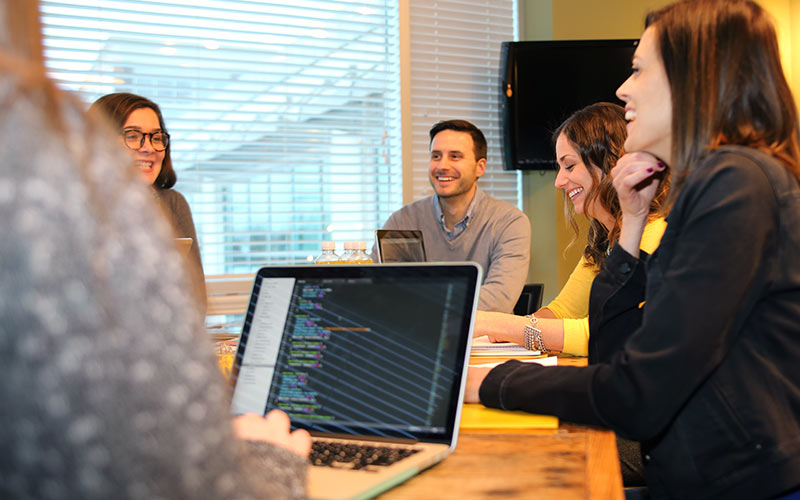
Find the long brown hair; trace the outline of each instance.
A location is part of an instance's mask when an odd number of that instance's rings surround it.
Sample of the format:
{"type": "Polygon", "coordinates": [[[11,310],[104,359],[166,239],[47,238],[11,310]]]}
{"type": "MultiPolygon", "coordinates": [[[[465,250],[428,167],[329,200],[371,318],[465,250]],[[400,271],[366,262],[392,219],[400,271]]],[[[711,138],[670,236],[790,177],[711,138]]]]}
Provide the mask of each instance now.
{"type": "Polygon", "coordinates": [[[740,145],[759,149],[777,158],[800,180],[797,114],[794,101],[781,66],[775,29],[767,13],[755,2],[748,0],[684,0],[650,13],[646,19],[646,26],[656,29],[657,45],[669,83],[672,99],[672,150],[671,165],[673,188],[666,203],[671,204],[688,175],[709,152],[723,145],[740,145]]]}
{"type": "Polygon", "coordinates": [[[38,2],[30,1],[23,1],[5,0],[0,7],[0,24],[4,33],[0,34],[0,47],[5,54],[27,61],[33,67],[44,68],[39,15],[38,2]]]}
{"type": "MultiPolygon", "coordinates": [[[[60,135],[66,145],[72,141],[68,123],[73,115],[71,111],[83,109],[84,105],[75,97],[61,90],[47,77],[42,50],[39,0],[8,0],[0,3],[0,25],[8,30],[0,36],[0,72],[3,76],[14,80],[16,88],[10,98],[36,103],[36,109],[46,117],[46,129],[40,130],[43,135],[60,135]]],[[[76,165],[75,174],[81,177],[86,186],[92,186],[97,182],[92,177],[87,166],[90,162],[91,146],[72,148],[69,154],[74,155],[76,165]]],[[[89,116],[83,116],[81,135],[96,141],[110,138],[106,121],[89,116]]],[[[92,216],[102,225],[106,222],[108,215],[106,204],[99,200],[97,190],[87,189],[92,216]]],[[[126,174],[133,182],[138,174],[132,168],[126,174]]],[[[0,103],[0,113],[4,112],[5,103],[0,103]]]]}
{"type": "MultiPolygon", "coordinates": [[[[595,217],[584,211],[590,222],[587,241],[583,254],[588,264],[596,266],[602,269],[609,249],[617,240],[620,229],[619,225],[621,212],[618,198],[609,173],[625,152],[623,147],[627,134],[624,108],[616,104],[602,102],[587,106],[575,112],[556,129],[552,136],[553,146],[562,133],[577,151],[593,180],[593,186],[586,196],[585,207],[590,207],[596,200],[612,216],[615,222],[613,227],[608,229],[595,217]],[[592,166],[600,170],[600,174],[595,170],[592,166]]],[[[669,177],[665,176],[650,206],[650,219],[657,217],[669,187],[669,177]]],[[[565,198],[565,211],[574,235],[570,245],[576,241],[579,231],[574,216],[574,207],[569,200],[565,198]]]]}
{"type": "Polygon", "coordinates": [[[19,1],[7,0],[0,3],[0,68],[5,73],[13,74],[17,79],[22,89],[35,91],[43,102],[42,109],[46,110],[51,124],[60,131],[63,124],[60,113],[64,96],[50,81],[46,76],[42,48],[38,1],[19,1]]]}
{"type": "MultiPolygon", "coordinates": [[[[85,107],[75,97],[61,90],[47,77],[42,49],[39,4],[38,0],[28,0],[22,1],[8,0],[0,3],[0,24],[5,32],[0,34],[0,72],[15,80],[17,96],[36,102],[40,111],[47,117],[47,123],[54,133],[59,134],[68,142],[67,119],[64,112],[68,108],[79,109],[85,107]]],[[[90,117],[85,117],[86,134],[92,136],[105,136],[107,132],[107,123],[90,117]]],[[[75,172],[89,184],[91,180],[88,170],[80,168],[75,172]]],[[[79,155],[89,155],[88,151],[78,147],[73,153],[79,155]]],[[[101,210],[95,214],[101,219],[106,216],[101,210]]],[[[94,202],[95,192],[89,189],[89,196],[94,202]]],[[[89,160],[77,161],[83,167],[89,160]]],[[[131,169],[131,180],[137,174],[131,169]]],[[[4,112],[1,103],[0,113],[4,112]]]]}

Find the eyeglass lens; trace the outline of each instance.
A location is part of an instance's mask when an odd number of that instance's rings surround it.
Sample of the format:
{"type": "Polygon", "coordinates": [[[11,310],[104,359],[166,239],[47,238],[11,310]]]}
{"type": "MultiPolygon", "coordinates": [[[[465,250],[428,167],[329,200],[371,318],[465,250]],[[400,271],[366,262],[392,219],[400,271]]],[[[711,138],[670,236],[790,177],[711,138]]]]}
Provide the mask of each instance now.
{"type": "Polygon", "coordinates": [[[165,133],[161,132],[145,133],[135,130],[129,130],[123,132],[124,142],[128,148],[136,150],[140,149],[144,144],[145,137],[149,136],[152,147],[157,151],[164,151],[167,147],[169,143],[169,136],[165,133]]]}

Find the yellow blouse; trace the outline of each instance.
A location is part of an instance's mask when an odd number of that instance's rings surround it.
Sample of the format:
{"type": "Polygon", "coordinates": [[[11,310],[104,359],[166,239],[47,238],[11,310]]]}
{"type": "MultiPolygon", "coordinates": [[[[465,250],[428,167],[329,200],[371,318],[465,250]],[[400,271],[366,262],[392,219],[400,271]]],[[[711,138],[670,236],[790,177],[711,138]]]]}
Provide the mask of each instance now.
{"type": "MultiPolygon", "coordinates": [[[[588,318],[589,297],[592,283],[599,270],[596,266],[588,266],[585,257],[581,257],[566,283],[557,296],[546,306],[556,317],[564,320],[564,346],[562,352],[580,356],[588,355],[589,323],[588,318]]],[[[651,220],[644,229],[640,247],[644,252],[651,253],[656,249],[667,226],[666,221],[662,218],[651,220]]]]}

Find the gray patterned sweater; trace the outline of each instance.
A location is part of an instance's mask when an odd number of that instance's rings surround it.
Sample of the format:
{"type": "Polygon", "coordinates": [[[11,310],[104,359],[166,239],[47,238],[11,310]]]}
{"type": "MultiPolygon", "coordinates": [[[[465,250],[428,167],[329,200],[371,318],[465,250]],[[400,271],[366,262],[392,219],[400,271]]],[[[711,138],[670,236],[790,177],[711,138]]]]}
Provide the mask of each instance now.
{"type": "Polygon", "coordinates": [[[304,496],[306,461],[282,449],[263,443],[246,445],[233,437],[227,391],[202,328],[202,318],[185,293],[186,279],[168,227],[134,170],[116,166],[129,163],[114,138],[84,118],[77,103],[67,102],[59,124],[42,104],[36,89],[22,89],[4,70],[0,79],[0,414],[0,498],[163,499],[299,498],[304,496]]]}

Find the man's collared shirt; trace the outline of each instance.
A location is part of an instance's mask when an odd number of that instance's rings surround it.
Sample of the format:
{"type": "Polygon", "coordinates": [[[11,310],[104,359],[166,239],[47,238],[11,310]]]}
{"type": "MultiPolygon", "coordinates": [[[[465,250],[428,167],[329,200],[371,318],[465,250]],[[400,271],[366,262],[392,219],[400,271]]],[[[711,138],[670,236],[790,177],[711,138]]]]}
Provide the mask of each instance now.
{"type": "Polygon", "coordinates": [[[476,190],[472,200],[469,205],[463,219],[455,224],[453,231],[449,231],[446,227],[444,216],[439,200],[438,195],[434,194],[434,203],[437,216],[444,234],[449,240],[453,240],[467,228],[477,202],[479,197],[485,197],[485,194],[480,190],[476,190]]]}

